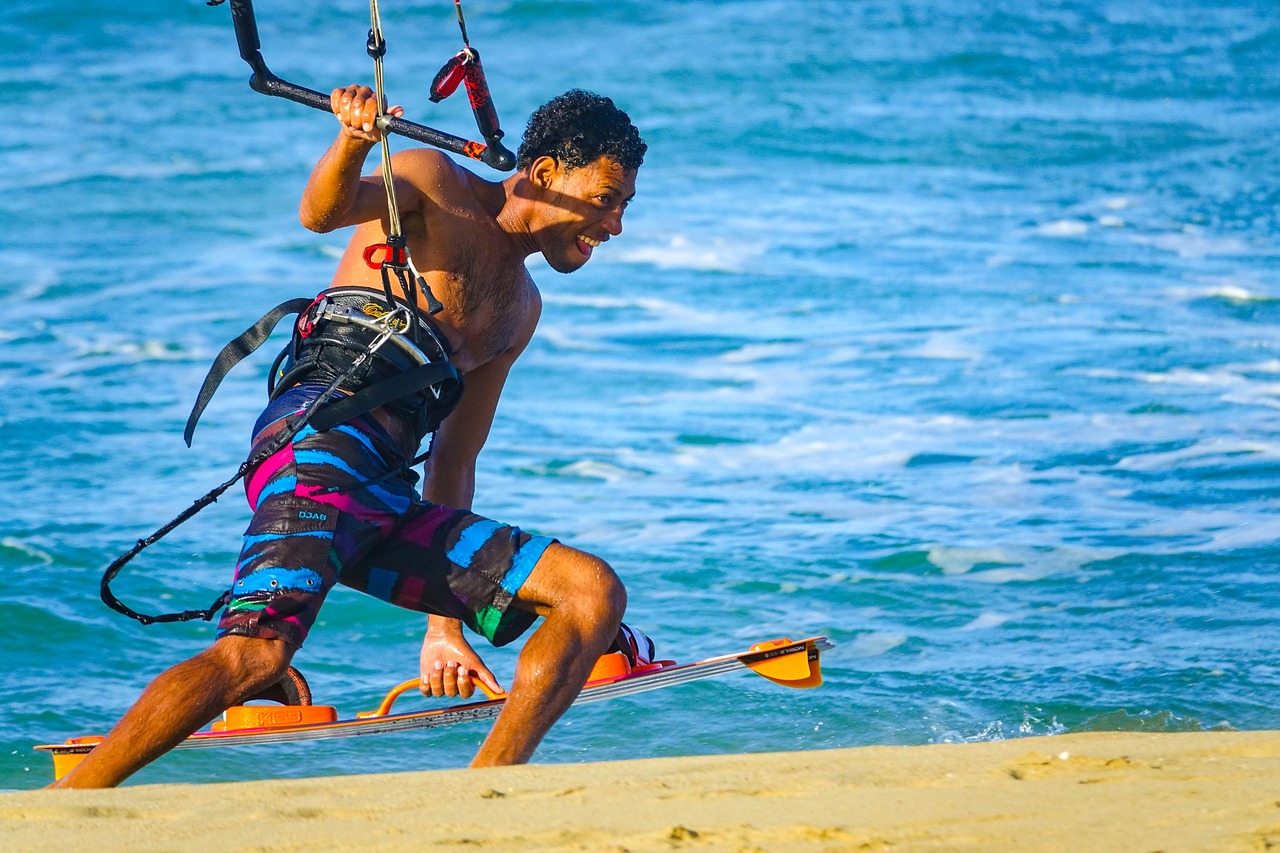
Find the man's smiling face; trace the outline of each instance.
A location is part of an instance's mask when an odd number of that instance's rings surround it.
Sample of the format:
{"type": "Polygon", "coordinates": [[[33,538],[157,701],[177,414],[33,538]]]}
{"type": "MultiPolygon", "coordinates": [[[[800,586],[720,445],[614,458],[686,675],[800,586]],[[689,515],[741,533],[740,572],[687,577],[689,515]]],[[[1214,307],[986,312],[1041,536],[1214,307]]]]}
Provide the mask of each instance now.
{"type": "Polygon", "coordinates": [[[635,194],[636,171],[626,171],[607,155],[579,168],[566,168],[553,158],[541,158],[530,167],[530,178],[541,191],[541,208],[535,231],[538,248],[550,266],[558,272],[569,273],[581,268],[601,244],[622,233],[622,219],[627,206],[635,194]]]}

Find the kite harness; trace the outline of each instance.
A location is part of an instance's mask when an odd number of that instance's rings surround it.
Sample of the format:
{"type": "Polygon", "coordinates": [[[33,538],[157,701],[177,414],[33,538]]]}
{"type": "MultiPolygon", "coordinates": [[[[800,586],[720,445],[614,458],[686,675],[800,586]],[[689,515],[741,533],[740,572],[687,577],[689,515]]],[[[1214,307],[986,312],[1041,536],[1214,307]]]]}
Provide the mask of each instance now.
{"type": "MultiPolygon", "coordinates": [[[[387,49],[377,0],[371,0],[367,51],[373,59],[383,182],[387,195],[388,225],[386,242],[365,248],[364,263],[381,272],[382,294],[361,288],[331,288],[314,299],[300,298],[280,303],[222,349],[202,385],[183,434],[188,446],[200,416],[228,371],[261,346],[284,317],[297,315],[291,339],[270,368],[267,393],[273,399],[301,382],[325,387],[312,402],[286,420],[286,427],[243,462],[236,473],[111,563],[104,572],[100,587],[102,600],[114,610],[141,623],[211,620],[231,597],[227,589],[208,608],[156,615],[141,614],[117,599],[109,585],[132,558],[218,499],[225,491],[286,445],[307,425],[320,432],[380,408],[411,417],[418,443],[436,430],[462,396],[462,377],[449,360],[448,342],[418,308],[421,299],[430,315],[443,309],[411,260],[401,224],[395,192],[388,133],[395,133],[479,160],[501,171],[514,168],[515,157],[499,142],[503,135],[477,53],[469,42],[459,0],[454,1],[465,47],[445,65],[432,83],[430,99],[438,103],[463,83],[486,146],[387,115],[382,63],[387,49]]],[[[262,58],[251,0],[230,0],[239,52],[255,71],[249,85],[256,91],[285,98],[329,112],[330,98],[272,75],[262,58]]],[[[427,459],[428,450],[391,473],[407,470],[427,459]]],[[[219,5],[225,0],[209,0],[208,5],[219,5]]]]}

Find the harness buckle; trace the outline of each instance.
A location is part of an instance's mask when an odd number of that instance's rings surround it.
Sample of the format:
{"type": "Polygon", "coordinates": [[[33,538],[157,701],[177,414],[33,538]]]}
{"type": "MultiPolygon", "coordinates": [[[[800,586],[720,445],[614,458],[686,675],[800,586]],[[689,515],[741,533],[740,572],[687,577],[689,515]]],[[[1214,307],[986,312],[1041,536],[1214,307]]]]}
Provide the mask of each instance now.
{"type": "Polygon", "coordinates": [[[297,327],[300,337],[306,339],[314,331],[317,320],[324,314],[330,302],[326,293],[322,293],[299,315],[297,327]]]}
{"type": "Polygon", "coordinates": [[[408,329],[414,318],[404,306],[399,306],[375,319],[374,324],[383,327],[376,338],[369,345],[367,351],[362,355],[366,358],[373,356],[382,346],[394,336],[402,333],[401,329],[408,329]],[[397,319],[402,324],[397,328],[397,319]]]}

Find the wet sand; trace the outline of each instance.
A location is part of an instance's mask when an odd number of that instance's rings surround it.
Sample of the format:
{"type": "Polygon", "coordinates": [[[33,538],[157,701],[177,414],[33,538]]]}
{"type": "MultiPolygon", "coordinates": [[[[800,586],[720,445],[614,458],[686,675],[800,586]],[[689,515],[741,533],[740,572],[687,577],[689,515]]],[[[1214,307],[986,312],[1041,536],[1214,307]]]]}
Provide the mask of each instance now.
{"type": "Polygon", "coordinates": [[[0,851],[81,851],[93,853],[234,853],[238,851],[466,851],[488,850],[905,851],[1004,850],[1031,851],[1261,851],[1280,848],[1280,732],[1168,734],[1094,733],[984,743],[662,759],[626,762],[407,773],[227,784],[143,785],[108,791],[31,791],[0,795],[0,851]]]}

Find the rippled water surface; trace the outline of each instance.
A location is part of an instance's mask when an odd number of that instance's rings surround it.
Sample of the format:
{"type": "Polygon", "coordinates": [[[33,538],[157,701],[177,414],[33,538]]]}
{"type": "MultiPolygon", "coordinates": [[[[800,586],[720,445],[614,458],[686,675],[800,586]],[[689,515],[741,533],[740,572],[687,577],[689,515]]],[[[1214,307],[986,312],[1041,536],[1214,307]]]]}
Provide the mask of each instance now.
{"type": "MultiPolygon", "coordinates": [[[[511,2],[472,0],[468,24],[512,140],[537,104],[572,86],[601,90],[629,110],[651,147],[623,235],[569,278],[531,263],[547,304],[539,335],[514,372],[480,468],[476,509],[604,555],[628,581],[632,616],[670,657],[695,660],[779,635],[831,635],[823,689],[791,692],[745,674],[573,710],[537,753],[539,762],[988,739],[1095,729],[1166,731],[1276,727],[1280,426],[1280,286],[1276,273],[1280,28],[1269,2],[1148,2],[511,2]]],[[[50,777],[33,744],[107,729],[155,672],[209,642],[208,625],[140,627],[106,610],[96,590],[103,565],[233,471],[263,397],[266,355],[232,373],[187,450],[180,429],[212,355],[268,307],[326,284],[345,235],[314,236],[296,223],[296,198],[333,129],[325,115],[250,92],[225,9],[189,2],[86,4],[18,0],[0,21],[0,68],[9,116],[0,126],[0,569],[0,788],[35,788],[50,777]]],[[[136,776],[136,782],[201,781],[464,766],[486,727],[474,724],[444,731],[297,746],[176,753],[136,776]]],[[[298,660],[319,699],[361,711],[415,670],[422,618],[341,589],[298,660]]],[[[274,71],[319,89],[370,77],[365,4],[259,0],[263,50],[274,71]]],[[[227,584],[248,509],[229,497],[137,560],[118,589],[139,607],[203,607],[227,584]]],[[[414,119],[465,135],[472,127],[462,102],[428,103],[430,76],[459,45],[450,2],[385,2],[390,94],[414,119]]],[[[515,657],[509,648],[487,656],[505,680],[515,657]]]]}

